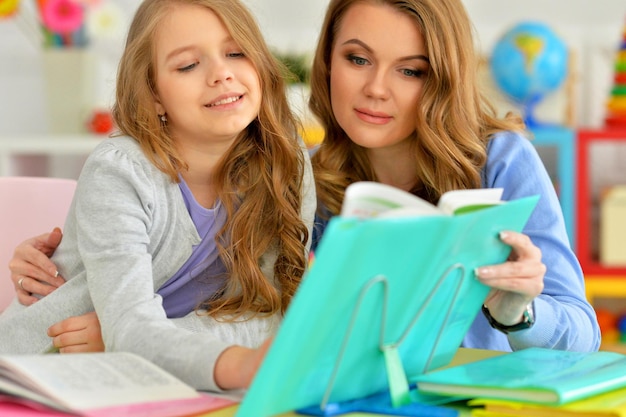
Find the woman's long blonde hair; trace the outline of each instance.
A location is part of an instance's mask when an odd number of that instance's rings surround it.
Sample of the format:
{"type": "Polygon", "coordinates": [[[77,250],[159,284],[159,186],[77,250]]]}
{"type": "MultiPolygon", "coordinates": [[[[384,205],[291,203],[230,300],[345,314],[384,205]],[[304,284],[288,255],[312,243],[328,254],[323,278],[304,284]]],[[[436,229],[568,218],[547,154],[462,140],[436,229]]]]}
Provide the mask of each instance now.
{"type": "Polygon", "coordinates": [[[174,140],[155,112],[154,99],[156,95],[154,41],[157,27],[171,9],[181,5],[196,5],[213,11],[222,21],[234,39],[254,65],[260,78],[262,97],[259,115],[239,136],[216,169],[215,181],[217,196],[227,211],[227,221],[216,237],[220,255],[228,271],[227,284],[218,298],[209,300],[202,305],[210,315],[237,318],[249,313],[271,314],[285,311],[302,277],[305,267],[305,243],[308,239],[308,231],[300,216],[302,201],[302,175],[304,171],[304,159],[297,138],[297,121],[291,112],[286,98],[283,77],[287,70],[274,58],[264,40],[256,22],[246,7],[237,0],[145,0],[139,7],[130,28],[124,52],[119,66],[113,115],[120,132],[136,139],[149,159],[174,181],[178,182],[178,172],[188,167],[175,148],[174,140]],[[261,256],[270,250],[277,250],[273,282],[263,275],[260,264],[261,256]]]}
{"type": "Polygon", "coordinates": [[[320,208],[325,208],[331,214],[339,214],[345,189],[351,182],[377,179],[367,157],[365,149],[353,143],[337,122],[333,114],[330,98],[330,77],[332,48],[344,15],[351,6],[357,3],[366,3],[389,6],[410,17],[424,38],[431,68],[423,88],[416,123],[416,134],[412,140],[416,179],[420,180],[412,192],[435,203],[444,192],[454,189],[477,188],[481,186],[480,172],[486,161],[486,146],[490,136],[500,130],[523,130],[520,117],[497,118],[494,109],[478,89],[477,60],[475,56],[471,22],[460,0],[330,0],[312,66],[310,107],[325,129],[325,138],[312,159],[320,208]]]}

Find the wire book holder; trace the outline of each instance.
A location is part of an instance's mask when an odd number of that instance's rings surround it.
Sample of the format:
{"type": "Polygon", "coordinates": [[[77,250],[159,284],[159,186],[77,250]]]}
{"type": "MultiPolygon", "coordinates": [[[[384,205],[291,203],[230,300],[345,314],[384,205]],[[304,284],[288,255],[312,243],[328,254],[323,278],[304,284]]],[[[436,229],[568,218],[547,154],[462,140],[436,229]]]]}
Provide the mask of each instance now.
{"type": "Polygon", "coordinates": [[[428,398],[415,388],[418,377],[427,371],[449,364],[456,354],[489,292],[489,287],[473,277],[475,268],[501,263],[509,256],[511,248],[500,240],[498,234],[503,230],[521,231],[539,197],[533,196],[458,216],[405,217],[363,220],[338,216],[330,220],[315,254],[315,261],[300,285],[287,311],[270,349],[237,411],[237,417],[269,417],[296,410],[301,414],[331,416],[334,411],[436,417],[457,415],[457,410],[441,406],[442,396],[428,398]]]}
{"type": "MultiPolygon", "coordinates": [[[[383,290],[382,313],[378,347],[384,356],[391,400],[391,404],[397,411],[396,415],[414,416],[420,414],[415,414],[415,407],[406,408],[407,414],[402,414],[402,407],[411,404],[411,399],[409,394],[410,388],[398,349],[406,339],[408,335],[441,287],[443,282],[454,277],[458,277],[453,294],[448,304],[442,324],[439,329],[432,349],[424,367],[421,372],[426,372],[429,368],[433,357],[449,319],[467,274],[464,265],[458,263],[454,263],[446,269],[437,281],[425,300],[397,340],[393,342],[385,342],[385,338],[389,296],[389,279],[383,275],[377,275],[366,282],[359,294],[350,320],[326,389],[319,407],[309,407],[301,411],[307,413],[314,413],[313,408],[318,408],[319,415],[326,416],[334,415],[357,411],[366,412],[377,411],[367,406],[367,401],[358,401],[359,406],[353,403],[344,405],[330,402],[333,387],[345,352],[357,319],[363,299],[371,289],[377,285],[382,285],[383,290]],[[458,269],[461,273],[454,275],[450,273],[458,269]]],[[[380,404],[373,404],[373,408],[380,409],[380,404]]],[[[372,397],[380,400],[380,395],[372,397]]]]}

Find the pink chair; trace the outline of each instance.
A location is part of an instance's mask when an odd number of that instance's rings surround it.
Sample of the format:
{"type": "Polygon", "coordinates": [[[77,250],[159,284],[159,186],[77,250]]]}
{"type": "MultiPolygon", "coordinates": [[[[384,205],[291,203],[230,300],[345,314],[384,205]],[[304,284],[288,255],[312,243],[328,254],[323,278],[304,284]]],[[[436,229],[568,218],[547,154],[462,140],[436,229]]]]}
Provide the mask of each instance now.
{"type": "Polygon", "coordinates": [[[12,257],[15,246],[27,238],[50,231],[56,226],[63,227],[76,187],[76,180],[44,177],[0,177],[0,312],[4,310],[15,295],[14,286],[11,280],[8,265],[9,261],[12,257]]]}

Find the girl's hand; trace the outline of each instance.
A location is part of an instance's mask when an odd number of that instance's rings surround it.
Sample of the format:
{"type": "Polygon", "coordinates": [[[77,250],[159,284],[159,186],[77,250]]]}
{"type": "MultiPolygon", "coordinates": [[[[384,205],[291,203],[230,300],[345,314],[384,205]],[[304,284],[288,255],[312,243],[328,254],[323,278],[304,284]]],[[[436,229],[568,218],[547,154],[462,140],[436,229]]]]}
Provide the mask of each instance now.
{"type": "Polygon", "coordinates": [[[58,275],[57,268],[49,258],[58,246],[62,238],[62,231],[56,227],[52,232],[40,235],[27,240],[18,245],[14,252],[13,257],[9,262],[10,276],[15,288],[19,302],[24,305],[30,305],[36,302],[38,298],[48,295],[65,282],[63,278],[58,275]]]}
{"type": "Polygon", "coordinates": [[[217,385],[224,390],[248,388],[260,366],[274,338],[269,338],[259,347],[255,349],[246,348],[241,346],[232,346],[228,348],[218,357],[214,370],[214,378],[217,385]]]}
{"type": "Polygon", "coordinates": [[[91,312],[81,316],[71,317],[53,325],[48,330],[48,336],[53,337],[53,345],[62,353],[95,352],[101,352],[105,350],[104,342],[103,342],[99,320],[95,312],[91,312]]]}
{"type": "Polygon", "coordinates": [[[517,232],[505,231],[500,234],[501,240],[512,247],[512,251],[507,261],[498,265],[479,267],[476,272],[477,278],[486,285],[490,286],[492,290],[484,303],[495,320],[504,325],[513,325],[521,322],[527,305],[542,292],[544,285],[543,279],[547,268],[541,261],[542,254],[539,248],[534,245],[528,236],[517,232]]]}

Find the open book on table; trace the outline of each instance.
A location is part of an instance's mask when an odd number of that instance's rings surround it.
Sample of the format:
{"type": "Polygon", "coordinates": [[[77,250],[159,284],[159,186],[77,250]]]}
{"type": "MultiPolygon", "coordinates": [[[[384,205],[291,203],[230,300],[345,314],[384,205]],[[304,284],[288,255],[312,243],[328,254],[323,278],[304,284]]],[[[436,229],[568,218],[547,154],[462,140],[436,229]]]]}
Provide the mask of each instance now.
{"type": "MultiPolygon", "coordinates": [[[[490,207],[460,215],[380,217],[380,209],[373,210],[378,217],[363,216],[371,201],[390,200],[385,190],[372,192],[367,204],[355,205],[355,200],[364,201],[362,193],[352,193],[357,183],[347,188],[343,214],[331,219],[316,251],[315,261],[305,276],[287,311],[282,324],[250,388],[242,400],[237,416],[271,416],[296,409],[314,415],[334,415],[330,411],[373,412],[384,414],[385,407],[394,409],[396,416],[403,407],[414,408],[405,415],[446,415],[425,406],[422,410],[412,387],[419,374],[449,364],[481,307],[490,289],[475,278],[474,268],[504,262],[512,249],[497,238],[502,230],[521,231],[538,200],[537,195],[498,204],[499,197],[491,199],[490,207]],[[373,401],[354,402],[372,396],[373,401]]],[[[419,198],[395,189],[408,202],[396,204],[387,214],[419,198]]],[[[429,203],[419,202],[428,208],[429,203]]]]}
{"type": "Polygon", "coordinates": [[[193,415],[231,405],[232,401],[199,393],[194,389],[142,357],[130,353],[111,352],[105,353],[22,355],[0,355],[0,415],[4,417],[15,416],[58,416],[71,414],[91,417],[128,416],[172,417],[193,415]]]}

